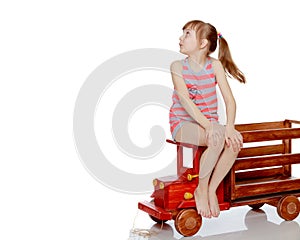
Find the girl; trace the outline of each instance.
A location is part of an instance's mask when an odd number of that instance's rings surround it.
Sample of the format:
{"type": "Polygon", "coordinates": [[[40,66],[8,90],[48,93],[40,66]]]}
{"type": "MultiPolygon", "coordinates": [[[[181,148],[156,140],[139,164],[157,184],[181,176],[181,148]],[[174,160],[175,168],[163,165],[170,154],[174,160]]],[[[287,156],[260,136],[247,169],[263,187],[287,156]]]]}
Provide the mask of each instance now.
{"type": "Polygon", "coordinates": [[[179,142],[189,143],[200,146],[207,146],[207,148],[201,157],[200,162],[199,183],[194,193],[198,213],[207,218],[218,217],[220,212],[216,191],[217,187],[226,175],[232,166],[243,144],[242,136],[239,132],[235,130],[234,125],[236,110],[236,104],[229,85],[226,78],[226,74],[245,84],[245,78],[243,74],[237,67],[232,59],[227,42],[222,35],[217,33],[216,28],[210,24],[198,20],[194,20],[185,24],[183,28],[183,34],[179,39],[180,52],[188,56],[184,60],[176,61],[171,64],[171,74],[174,87],[173,100],[173,104],[170,110],[170,126],[173,139],[179,142]],[[218,124],[216,84],[218,84],[226,106],[226,117],[227,121],[225,126],[218,124]],[[209,56],[217,48],[217,42],[219,42],[219,53],[217,60],[209,56]]]}

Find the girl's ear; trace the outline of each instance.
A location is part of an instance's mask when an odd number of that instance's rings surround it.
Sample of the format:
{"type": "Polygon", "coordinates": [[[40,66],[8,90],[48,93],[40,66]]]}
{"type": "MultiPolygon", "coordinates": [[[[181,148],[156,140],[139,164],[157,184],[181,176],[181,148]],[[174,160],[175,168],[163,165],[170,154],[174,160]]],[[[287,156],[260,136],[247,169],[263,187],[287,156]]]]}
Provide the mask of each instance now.
{"type": "Polygon", "coordinates": [[[205,48],[208,44],[208,40],[206,39],[201,39],[200,48],[205,48]]]}

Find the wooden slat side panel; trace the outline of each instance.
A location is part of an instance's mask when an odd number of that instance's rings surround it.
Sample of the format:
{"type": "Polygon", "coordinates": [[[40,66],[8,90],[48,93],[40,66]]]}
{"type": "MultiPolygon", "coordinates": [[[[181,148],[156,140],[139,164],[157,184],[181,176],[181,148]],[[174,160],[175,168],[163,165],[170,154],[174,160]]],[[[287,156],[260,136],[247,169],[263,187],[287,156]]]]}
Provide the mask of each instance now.
{"type": "Polygon", "coordinates": [[[254,183],[242,184],[238,184],[235,186],[234,197],[236,199],[244,197],[254,196],[259,195],[272,194],[276,193],[283,192],[298,190],[300,191],[300,179],[285,179],[287,180],[283,180],[264,182],[254,183]]]}
{"type": "Polygon", "coordinates": [[[236,172],[236,181],[238,181],[256,179],[270,177],[276,177],[283,176],[284,174],[284,169],[281,165],[281,167],[277,167],[271,168],[265,169],[267,168],[262,169],[247,171],[240,172],[236,172]]]}
{"type": "Polygon", "coordinates": [[[286,119],[285,122],[289,122],[293,124],[300,124],[300,121],[298,120],[296,120],[286,119]]]}
{"type": "Polygon", "coordinates": [[[298,153],[296,154],[286,154],[270,156],[254,157],[240,158],[236,160],[234,165],[233,167],[235,171],[239,170],[243,170],[250,169],[267,167],[284,165],[289,164],[296,164],[300,163],[300,154],[298,153]]]}
{"type": "Polygon", "coordinates": [[[287,139],[300,138],[300,128],[296,128],[288,129],[280,128],[282,129],[263,130],[247,131],[241,132],[243,139],[244,143],[251,142],[271,141],[276,140],[282,140],[287,139]]]}
{"type": "MultiPolygon", "coordinates": [[[[284,140],[283,141],[284,149],[284,153],[291,153],[292,151],[291,147],[292,141],[291,139],[286,139],[284,140]]],[[[292,174],[292,169],[291,165],[285,165],[284,168],[284,174],[285,176],[289,176],[289,178],[292,174]]],[[[285,127],[290,128],[292,127],[292,123],[289,121],[284,121],[284,123],[285,127]]]]}
{"type": "Polygon", "coordinates": [[[282,121],[278,121],[274,122],[269,122],[257,123],[243,124],[239,124],[235,125],[236,130],[241,131],[245,131],[260,130],[271,129],[284,128],[284,122],[282,121]]]}
{"type": "Polygon", "coordinates": [[[284,153],[284,145],[282,144],[279,144],[275,145],[271,145],[265,146],[253,147],[243,148],[240,152],[238,156],[239,157],[245,157],[260,156],[267,155],[284,153]]]}

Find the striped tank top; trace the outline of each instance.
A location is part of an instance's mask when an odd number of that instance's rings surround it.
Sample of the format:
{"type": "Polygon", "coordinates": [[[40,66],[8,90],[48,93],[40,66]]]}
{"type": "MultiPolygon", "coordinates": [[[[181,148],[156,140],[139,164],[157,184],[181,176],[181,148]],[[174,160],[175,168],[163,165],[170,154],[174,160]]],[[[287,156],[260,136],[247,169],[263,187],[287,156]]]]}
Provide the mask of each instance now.
{"type": "MultiPolygon", "coordinates": [[[[188,90],[190,98],[209,121],[218,121],[218,103],[216,91],[216,84],[217,84],[212,66],[212,60],[208,57],[205,65],[200,72],[194,72],[189,65],[188,57],[181,61],[183,66],[182,75],[188,90]]],[[[172,98],[173,103],[170,109],[169,116],[170,129],[173,139],[175,139],[176,134],[180,128],[186,121],[191,122],[195,122],[193,118],[187,113],[180,103],[178,95],[175,89],[172,98]]]]}

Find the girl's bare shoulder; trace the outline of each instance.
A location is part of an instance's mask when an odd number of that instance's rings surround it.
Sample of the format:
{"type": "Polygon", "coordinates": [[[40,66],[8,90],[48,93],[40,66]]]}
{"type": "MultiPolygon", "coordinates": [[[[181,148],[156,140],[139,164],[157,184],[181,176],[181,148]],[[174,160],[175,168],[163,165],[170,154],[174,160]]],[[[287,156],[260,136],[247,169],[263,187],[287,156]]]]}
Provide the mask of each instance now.
{"type": "Polygon", "coordinates": [[[182,61],[181,60],[177,60],[173,62],[172,62],[170,66],[171,73],[172,72],[181,73],[183,69],[182,61]]]}
{"type": "Polygon", "coordinates": [[[215,58],[213,58],[211,57],[212,64],[213,70],[214,68],[215,73],[220,71],[223,72],[224,72],[224,69],[222,64],[220,60],[215,58]]]}
{"type": "Polygon", "coordinates": [[[220,60],[212,57],[210,57],[211,61],[212,61],[212,65],[215,66],[217,66],[221,64],[220,60]]]}

